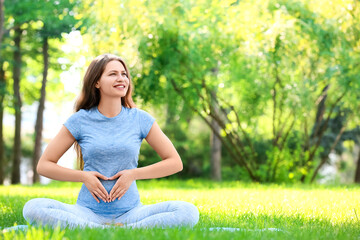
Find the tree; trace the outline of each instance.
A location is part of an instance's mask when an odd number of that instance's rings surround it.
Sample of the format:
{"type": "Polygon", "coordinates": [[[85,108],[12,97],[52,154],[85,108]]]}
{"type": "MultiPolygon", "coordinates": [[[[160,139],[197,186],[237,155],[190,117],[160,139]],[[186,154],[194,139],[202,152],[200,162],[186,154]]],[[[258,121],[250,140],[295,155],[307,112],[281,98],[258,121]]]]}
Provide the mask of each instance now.
{"type": "Polygon", "coordinates": [[[347,115],[346,120],[337,127],[329,126],[339,120],[338,115],[348,110],[352,113],[358,108],[359,74],[359,56],[357,47],[358,3],[346,6],[340,1],[332,1],[333,6],[317,7],[318,3],[305,1],[227,1],[198,1],[194,4],[188,0],[174,3],[160,1],[143,3],[139,1],[111,1],[94,3],[91,8],[96,20],[92,26],[91,34],[87,35],[90,48],[102,49],[128,56],[135,73],[136,92],[142,94],[144,101],[160,107],[164,101],[168,113],[172,114],[181,109],[189,109],[201,118],[221,141],[226,154],[232,162],[240,166],[244,177],[257,181],[277,182],[286,181],[311,181],[325,162],[330,151],[342,143],[342,135],[356,122],[353,114],[347,115]],[[108,10],[108,5],[117,6],[108,10]]]}
{"type": "MultiPolygon", "coordinates": [[[[222,59],[217,48],[223,47],[225,54],[227,48],[224,40],[215,36],[221,36],[218,31],[217,24],[221,25],[221,19],[215,21],[215,27],[210,27],[214,22],[209,22],[211,16],[221,16],[213,12],[219,5],[214,6],[204,17],[200,9],[193,12],[182,4],[170,5],[172,4],[164,4],[157,6],[158,3],[151,7],[157,7],[157,12],[153,10],[150,17],[160,19],[154,22],[160,22],[163,24],[155,24],[146,30],[151,33],[150,37],[146,35],[141,38],[139,50],[142,61],[148,63],[149,68],[144,66],[141,73],[141,80],[138,87],[146,95],[152,96],[150,102],[159,102],[161,98],[178,99],[183,102],[188,109],[195,110],[190,105],[202,101],[196,92],[191,94],[187,98],[175,91],[174,97],[174,88],[177,89],[177,84],[184,81],[184,85],[179,88],[183,89],[188,87],[194,90],[202,86],[202,82],[192,85],[193,82],[198,81],[201,77],[207,78],[211,77],[212,84],[210,88],[213,93],[216,92],[218,80],[217,81],[218,64],[222,59]],[[190,35],[191,31],[197,31],[193,28],[192,23],[187,22],[187,16],[203,18],[199,21],[206,31],[209,29],[211,31],[202,35],[202,39],[190,35]],[[160,12],[171,12],[170,16],[162,16],[160,12]],[[192,37],[192,41],[187,40],[192,37]],[[160,93],[164,90],[164,94],[160,93]],[[215,48],[210,46],[215,45],[215,48]]],[[[211,122],[214,127],[212,137],[211,165],[211,170],[212,178],[219,180],[221,179],[221,145],[218,140],[220,134],[215,122],[211,122]]],[[[141,19],[141,21],[146,21],[146,19],[141,19]]]]}
{"type": "MultiPolygon", "coordinates": [[[[154,73],[159,72],[172,83],[174,89],[194,111],[198,113],[215,133],[216,130],[209,119],[215,120],[222,129],[221,139],[233,160],[245,169],[252,180],[259,181],[286,181],[295,177],[304,181],[311,171],[315,171],[315,175],[323,163],[316,160],[321,152],[320,146],[330,120],[335,117],[335,108],[348,96],[356,96],[356,91],[349,87],[358,85],[356,72],[349,74],[349,69],[359,69],[353,64],[355,59],[346,57],[345,52],[349,52],[348,41],[335,21],[328,21],[298,2],[289,3],[282,2],[269,6],[270,12],[276,12],[271,22],[265,24],[262,20],[271,18],[267,8],[262,8],[259,12],[262,16],[246,26],[257,25],[263,27],[253,34],[260,46],[247,46],[253,52],[235,45],[240,42],[247,43],[254,39],[243,36],[233,41],[228,26],[235,32],[241,33],[241,24],[222,25],[222,21],[211,21],[211,26],[215,34],[211,36],[211,31],[206,28],[206,23],[199,24],[207,34],[193,34],[200,31],[186,21],[186,14],[194,18],[193,12],[184,14],[179,18],[184,20],[176,24],[170,19],[165,19],[166,25],[157,26],[157,31],[153,31],[157,38],[144,38],[140,50],[143,60],[151,63],[146,71],[143,85],[151,86],[151,90],[161,89],[158,79],[154,73]],[[271,116],[272,137],[269,142],[262,140],[266,147],[265,159],[258,154],[261,150],[256,142],[256,136],[250,134],[259,122],[261,115],[271,116]],[[210,77],[211,71],[216,65],[216,60],[229,63],[220,67],[220,74],[225,79],[229,78],[231,87],[220,96],[216,96],[213,92],[214,85],[219,84],[218,80],[210,77]],[[314,134],[309,138],[307,121],[314,108],[318,110],[314,134]],[[241,86],[240,103],[236,103],[236,86],[241,86]],[[248,120],[241,116],[240,112],[247,113],[248,120]],[[219,48],[225,57],[216,54],[219,48]],[[302,125],[305,129],[305,134],[300,133],[302,125]],[[332,84],[334,78],[340,80],[332,84]],[[271,115],[266,108],[272,109],[271,115]],[[242,51],[235,51],[239,47],[242,51]]],[[[247,9],[245,1],[243,6],[217,6],[215,2],[208,10],[211,16],[222,16],[214,13],[222,7],[229,12],[234,8],[236,13],[241,9],[247,9]]],[[[329,147],[336,146],[346,127],[342,127],[334,141],[329,147]]],[[[179,4],[172,11],[183,12],[189,9],[179,4]]],[[[251,16],[257,17],[256,12],[251,12],[251,16]]],[[[233,21],[241,22],[238,16],[233,21]]],[[[200,11],[205,18],[206,11],[200,11]]],[[[355,104],[351,110],[357,109],[355,104]]]]}
{"type": "Polygon", "coordinates": [[[41,154],[42,139],[43,121],[43,113],[45,108],[46,88],[47,79],[49,63],[49,38],[62,38],[61,34],[65,32],[69,32],[74,29],[74,27],[77,22],[74,17],[73,9],[76,3],[71,3],[68,1],[62,1],[60,2],[46,2],[44,7],[42,6],[41,10],[38,14],[39,18],[43,23],[43,27],[39,31],[41,42],[42,40],[43,69],[41,89],[41,93],[37,113],[35,128],[35,137],[34,152],[32,161],[33,171],[33,182],[39,182],[39,176],[36,170],[37,164],[41,154]]]}
{"type": "Polygon", "coordinates": [[[14,29],[15,33],[14,34],[14,38],[15,48],[13,58],[14,58],[13,73],[13,77],[14,81],[13,86],[14,96],[15,118],[15,126],[14,149],[12,174],[11,179],[11,183],[14,184],[20,183],[20,171],[21,149],[21,109],[22,103],[20,93],[20,87],[21,67],[22,63],[21,56],[21,36],[23,31],[20,25],[16,25],[14,29]]]}
{"type": "MultiPolygon", "coordinates": [[[[212,180],[217,181],[221,181],[221,149],[222,145],[221,142],[221,138],[217,137],[219,136],[221,132],[220,131],[221,129],[218,123],[213,119],[212,119],[211,123],[212,127],[211,128],[213,129],[211,137],[211,154],[210,158],[211,164],[211,176],[212,180]]],[[[219,110],[216,108],[213,110],[218,112],[215,114],[219,114],[219,110]]],[[[214,95],[216,99],[216,93],[212,94],[214,95]]]]}
{"type": "Polygon", "coordinates": [[[37,9],[37,3],[29,0],[16,0],[12,1],[5,1],[5,15],[10,16],[14,19],[11,27],[13,32],[14,47],[13,54],[13,87],[14,97],[13,101],[15,112],[15,132],[14,136],[12,170],[11,179],[11,183],[15,184],[20,182],[20,172],[21,150],[21,115],[22,100],[20,90],[21,71],[22,63],[22,52],[21,45],[24,28],[29,26],[28,22],[29,23],[35,19],[36,19],[35,9],[37,9]]]}

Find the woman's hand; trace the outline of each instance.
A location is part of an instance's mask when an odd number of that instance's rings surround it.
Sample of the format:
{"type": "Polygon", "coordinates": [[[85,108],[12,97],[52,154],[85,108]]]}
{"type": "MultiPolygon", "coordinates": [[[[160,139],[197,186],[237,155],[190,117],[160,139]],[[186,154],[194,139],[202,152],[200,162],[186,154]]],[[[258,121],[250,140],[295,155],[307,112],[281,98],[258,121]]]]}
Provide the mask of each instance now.
{"type": "Polygon", "coordinates": [[[106,190],[98,178],[100,178],[104,180],[108,180],[110,179],[95,171],[84,171],[83,174],[83,182],[89,191],[98,203],[100,203],[99,199],[97,197],[101,198],[104,202],[109,202],[109,196],[106,190]]]}
{"type": "Polygon", "coordinates": [[[131,185],[132,183],[135,179],[135,177],[132,170],[125,170],[121,171],[116,174],[108,179],[109,180],[113,180],[117,178],[119,178],[113,187],[110,192],[110,201],[114,201],[117,197],[119,201],[120,199],[123,195],[124,195],[131,185]]]}

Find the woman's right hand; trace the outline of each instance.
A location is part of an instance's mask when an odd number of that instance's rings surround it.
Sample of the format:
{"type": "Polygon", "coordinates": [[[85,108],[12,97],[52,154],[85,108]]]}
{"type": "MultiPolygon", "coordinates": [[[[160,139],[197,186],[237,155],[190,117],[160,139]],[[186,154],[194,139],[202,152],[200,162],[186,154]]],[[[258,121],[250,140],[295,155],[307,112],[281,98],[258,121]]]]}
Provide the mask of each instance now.
{"type": "Polygon", "coordinates": [[[104,202],[109,202],[109,197],[108,193],[98,178],[100,178],[104,180],[108,180],[109,179],[98,172],[94,171],[84,171],[83,174],[83,182],[89,191],[97,202],[100,203],[99,199],[97,197],[101,198],[104,202]]]}

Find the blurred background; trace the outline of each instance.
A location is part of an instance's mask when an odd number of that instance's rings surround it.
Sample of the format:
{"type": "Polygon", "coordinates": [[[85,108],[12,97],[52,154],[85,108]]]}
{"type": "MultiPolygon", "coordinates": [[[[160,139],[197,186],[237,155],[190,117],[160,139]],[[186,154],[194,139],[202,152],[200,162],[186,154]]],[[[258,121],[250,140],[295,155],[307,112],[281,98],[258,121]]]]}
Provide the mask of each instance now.
{"type": "MultiPolygon", "coordinates": [[[[37,182],[48,183],[49,179],[39,177],[34,170],[43,150],[73,111],[73,107],[80,90],[83,75],[92,58],[104,53],[112,53],[120,56],[127,62],[135,88],[133,98],[138,107],[152,114],[178,151],[184,164],[183,171],[167,178],[202,178],[216,181],[229,180],[286,183],[360,183],[360,1],[350,0],[284,1],[274,0],[180,0],[176,1],[116,0],[0,0],[0,184],[30,184],[37,182]]],[[[154,150],[144,141],[139,158],[139,168],[161,160],[154,150]]],[[[71,148],[60,160],[59,165],[77,169],[75,151],[71,148]]]]}

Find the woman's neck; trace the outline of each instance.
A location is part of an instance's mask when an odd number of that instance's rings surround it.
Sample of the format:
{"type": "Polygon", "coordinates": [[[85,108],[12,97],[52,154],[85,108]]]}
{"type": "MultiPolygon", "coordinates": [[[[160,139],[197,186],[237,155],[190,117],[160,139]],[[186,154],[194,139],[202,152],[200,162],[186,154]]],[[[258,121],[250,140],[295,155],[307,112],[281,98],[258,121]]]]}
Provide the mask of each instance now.
{"type": "Polygon", "coordinates": [[[121,97],[119,101],[119,99],[113,98],[114,99],[109,99],[103,100],[101,99],[98,106],[97,107],[100,113],[107,117],[111,118],[117,116],[122,110],[121,97]]]}

